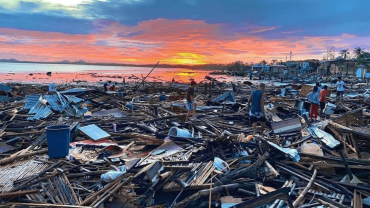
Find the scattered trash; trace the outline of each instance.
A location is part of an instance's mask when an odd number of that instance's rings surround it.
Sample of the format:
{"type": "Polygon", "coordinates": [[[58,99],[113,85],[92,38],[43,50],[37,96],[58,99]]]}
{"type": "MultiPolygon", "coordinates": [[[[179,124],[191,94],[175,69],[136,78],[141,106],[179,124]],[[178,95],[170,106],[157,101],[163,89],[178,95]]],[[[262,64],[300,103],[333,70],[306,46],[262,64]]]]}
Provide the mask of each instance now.
{"type": "MultiPolygon", "coordinates": [[[[25,84],[0,85],[0,99],[7,100],[0,103],[0,198],[4,198],[1,206],[8,207],[28,206],[37,207],[65,206],[72,207],[150,207],[156,208],[217,207],[342,207],[369,205],[370,191],[367,184],[370,166],[370,103],[366,101],[369,90],[366,85],[349,85],[342,100],[327,96],[326,106],[316,120],[309,120],[310,104],[305,96],[313,89],[309,82],[285,83],[281,86],[268,83],[265,90],[265,109],[266,119],[264,131],[257,124],[257,134],[253,133],[253,125],[246,107],[251,92],[259,86],[254,81],[227,83],[208,77],[196,86],[195,99],[197,103],[196,116],[185,123],[187,111],[185,103],[187,84],[173,83],[152,83],[135,76],[123,85],[117,84],[117,93],[105,93],[102,86],[60,84],[53,86],[25,84]]],[[[327,77],[329,88],[336,94],[327,77]]]]}

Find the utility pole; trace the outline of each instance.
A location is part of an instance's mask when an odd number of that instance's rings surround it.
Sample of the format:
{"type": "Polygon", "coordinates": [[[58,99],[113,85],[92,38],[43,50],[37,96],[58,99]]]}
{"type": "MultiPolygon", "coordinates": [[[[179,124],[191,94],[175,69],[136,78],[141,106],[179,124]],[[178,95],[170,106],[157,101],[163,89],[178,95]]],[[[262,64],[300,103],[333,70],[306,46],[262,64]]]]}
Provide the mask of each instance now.
{"type": "Polygon", "coordinates": [[[292,52],[290,52],[290,61],[292,61],[292,52]]]}

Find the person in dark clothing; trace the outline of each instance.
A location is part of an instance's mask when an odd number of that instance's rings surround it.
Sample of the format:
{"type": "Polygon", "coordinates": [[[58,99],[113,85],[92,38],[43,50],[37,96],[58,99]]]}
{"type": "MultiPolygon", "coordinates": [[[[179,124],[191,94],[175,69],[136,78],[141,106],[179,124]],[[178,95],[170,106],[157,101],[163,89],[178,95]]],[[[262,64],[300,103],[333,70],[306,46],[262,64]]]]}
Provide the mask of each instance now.
{"type": "Polygon", "coordinates": [[[188,114],[187,114],[185,122],[187,122],[189,118],[191,115],[196,116],[196,109],[197,105],[194,98],[194,87],[196,86],[196,82],[195,81],[191,81],[191,85],[188,89],[187,91],[186,98],[187,103],[186,106],[188,110],[188,114]]]}
{"type": "Polygon", "coordinates": [[[265,119],[264,101],[265,93],[264,95],[265,84],[261,83],[259,89],[252,92],[252,93],[249,98],[247,106],[247,110],[249,113],[251,121],[253,124],[253,132],[255,136],[257,133],[257,122],[261,122],[261,136],[263,133],[265,128],[265,124],[266,118],[265,119]]]}
{"type": "Polygon", "coordinates": [[[318,81],[316,84],[316,85],[318,88],[318,92],[320,93],[322,89],[321,85],[318,81]]]}
{"type": "Polygon", "coordinates": [[[109,81],[105,83],[104,86],[104,92],[107,92],[108,90],[109,85],[110,87],[111,81],[109,81]]]}
{"type": "Polygon", "coordinates": [[[250,74],[250,80],[252,80],[253,73],[251,71],[250,74]]]}

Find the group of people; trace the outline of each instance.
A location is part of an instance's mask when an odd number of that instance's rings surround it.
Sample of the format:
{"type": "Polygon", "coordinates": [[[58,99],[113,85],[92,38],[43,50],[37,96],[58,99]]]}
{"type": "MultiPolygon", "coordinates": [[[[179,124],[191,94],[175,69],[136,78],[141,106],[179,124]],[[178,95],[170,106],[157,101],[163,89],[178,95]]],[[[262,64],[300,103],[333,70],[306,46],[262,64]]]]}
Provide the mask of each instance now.
{"type": "MultiPolygon", "coordinates": [[[[329,86],[325,85],[321,88],[320,82],[315,84],[317,85],[313,87],[312,92],[310,92],[307,96],[308,102],[310,102],[311,103],[310,108],[310,117],[311,121],[313,119],[317,120],[317,118],[319,115],[319,106],[320,108],[320,115],[324,114],[324,109],[326,105],[328,95],[329,97],[328,91],[328,87],[329,86]]],[[[345,85],[341,78],[342,77],[338,77],[338,80],[336,84],[337,90],[337,99],[340,100],[342,99],[344,92],[344,85],[345,85]]]]}
{"type": "Polygon", "coordinates": [[[111,91],[116,91],[116,84],[118,83],[116,83],[112,85],[112,82],[111,81],[107,81],[103,86],[104,88],[104,92],[107,92],[108,90],[111,91]]]}
{"type": "MultiPolygon", "coordinates": [[[[264,132],[266,119],[264,103],[265,95],[264,91],[265,89],[265,83],[260,83],[259,89],[252,92],[248,100],[247,109],[248,114],[249,112],[250,119],[253,124],[253,134],[256,135],[257,133],[257,123],[260,122],[261,124],[261,134],[264,132]]],[[[320,113],[324,114],[324,110],[327,102],[327,97],[330,96],[327,84],[321,87],[320,83],[316,83],[316,86],[313,87],[312,92],[309,93],[307,97],[310,104],[310,119],[315,119],[316,121],[319,114],[319,106],[320,108],[320,113]]],[[[196,82],[192,81],[190,86],[187,91],[186,96],[186,105],[188,112],[185,122],[187,122],[190,116],[196,116],[196,109],[197,105],[195,101],[194,94],[194,87],[196,86],[196,82]]],[[[344,83],[339,76],[336,84],[337,90],[337,99],[341,99],[344,93],[344,83]]]]}

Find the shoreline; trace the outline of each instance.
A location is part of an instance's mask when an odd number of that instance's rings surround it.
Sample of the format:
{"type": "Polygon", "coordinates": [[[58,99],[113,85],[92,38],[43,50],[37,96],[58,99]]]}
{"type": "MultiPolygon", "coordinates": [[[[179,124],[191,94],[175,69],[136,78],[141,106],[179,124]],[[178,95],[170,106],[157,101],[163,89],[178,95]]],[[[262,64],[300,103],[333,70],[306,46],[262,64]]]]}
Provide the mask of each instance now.
{"type": "MultiPolygon", "coordinates": [[[[151,64],[138,65],[132,64],[119,64],[89,63],[75,63],[77,62],[65,63],[45,62],[39,62],[21,61],[17,62],[5,61],[0,61],[0,63],[22,64],[39,64],[48,65],[46,64],[55,65],[68,65],[89,66],[107,66],[118,67],[116,66],[123,67],[145,67],[152,68],[156,65],[155,64],[151,65],[151,64]]],[[[224,67],[222,66],[202,65],[192,65],[194,66],[188,65],[163,65],[159,64],[156,68],[172,68],[179,69],[183,68],[195,70],[215,70],[219,71],[226,70],[226,68],[221,69],[220,67],[224,67]]]]}

